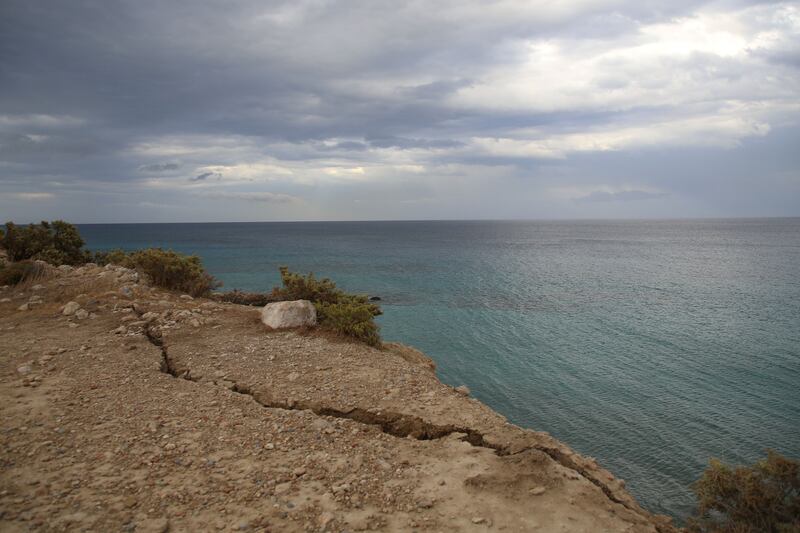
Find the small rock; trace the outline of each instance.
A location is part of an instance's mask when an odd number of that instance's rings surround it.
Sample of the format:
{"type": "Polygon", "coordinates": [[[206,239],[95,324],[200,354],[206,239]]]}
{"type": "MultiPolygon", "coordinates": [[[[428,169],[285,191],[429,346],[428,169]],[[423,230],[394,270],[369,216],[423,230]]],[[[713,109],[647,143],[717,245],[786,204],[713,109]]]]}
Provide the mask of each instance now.
{"type": "Polygon", "coordinates": [[[287,376],[287,380],[291,382],[293,382],[297,380],[300,376],[299,373],[295,372],[292,372],[287,376]]]}
{"type": "Polygon", "coordinates": [[[17,368],[17,372],[23,375],[27,375],[28,374],[32,371],[32,367],[29,365],[23,365],[17,368]]]}
{"type": "Polygon", "coordinates": [[[146,519],[136,524],[135,530],[137,533],[141,532],[150,533],[166,533],[169,529],[169,521],[165,518],[155,518],[153,519],[146,519]]]}
{"type": "Polygon", "coordinates": [[[63,307],[62,314],[65,316],[69,316],[74,314],[80,308],[80,304],[74,301],[70,301],[63,307]]]}
{"type": "Polygon", "coordinates": [[[473,517],[470,521],[474,524],[482,524],[486,522],[486,519],[482,517],[473,517]]]}
{"type": "Polygon", "coordinates": [[[76,319],[81,320],[88,318],[89,314],[86,310],[81,308],[76,311],[75,314],[76,319]]]}
{"type": "Polygon", "coordinates": [[[180,296],[180,299],[186,300],[190,301],[195,299],[191,296],[187,294],[184,294],[180,296]]]}
{"type": "Polygon", "coordinates": [[[318,524],[321,530],[326,530],[335,517],[331,512],[326,511],[321,514],[318,519],[318,524]]]}
{"type": "Polygon", "coordinates": [[[30,309],[30,305],[27,303],[21,305],[16,309],[19,311],[27,311],[30,309]]]}
{"type": "Polygon", "coordinates": [[[8,297],[1,299],[0,298],[0,303],[6,303],[11,302],[11,298],[6,298],[8,297]]]}
{"type": "Polygon", "coordinates": [[[33,291],[37,291],[42,290],[46,287],[43,286],[45,285],[37,284],[31,287],[32,292],[33,291]]]}
{"type": "Polygon", "coordinates": [[[537,496],[545,493],[546,489],[545,487],[541,486],[536,486],[538,487],[533,488],[529,491],[531,495],[537,496]]]}
{"type": "Polygon", "coordinates": [[[293,474],[297,477],[299,477],[305,474],[306,473],[306,469],[301,467],[294,469],[293,474]]]}
{"type": "Polygon", "coordinates": [[[418,508],[427,509],[433,507],[434,503],[432,499],[427,497],[423,497],[417,501],[417,506],[418,508]]]}
{"type": "Polygon", "coordinates": [[[469,388],[465,385],[460,385],[454,389],[456,392],[464,396],[469,396],[471,392],[469,388]]]}

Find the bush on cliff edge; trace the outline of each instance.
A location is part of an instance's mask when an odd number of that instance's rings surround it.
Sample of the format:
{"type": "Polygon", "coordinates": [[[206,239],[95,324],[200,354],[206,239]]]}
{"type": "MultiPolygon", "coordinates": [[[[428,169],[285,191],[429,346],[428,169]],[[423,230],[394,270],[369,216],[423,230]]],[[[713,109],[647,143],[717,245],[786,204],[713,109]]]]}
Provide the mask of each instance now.
{"type": "Polygon", "coordinates": [[[172,251],[159,248],[150,248],[127,253],[120,250],[115,250],[95,253],[95,260],[100,264],[111,263],[135,269],[147,275],[154,285],[171,290],[179,291],[195,296],[206,296],[214,289],[219,287],[223,284],[206,272],[199,257],[194,255],[187,255],[172,251]]]}
{"type": "Polygon", "coordinates": [[[42,260],[53,265],[65,264],[74,265],[85,263],[89,257],[89,253],[83,248],[84,242],[75,226],[61,220],[56,220],[51,222],[43,221],[38,224],[30,224],[26,226],[18,226],[12,222],[7,222],[0,241],[0,245],[6,250],[10,261],[17,262],[31,259],[36,260],[42,260]]]}
{"type": "Polygon", "coordinates": [[[709,466],[693,487],[698,499],[697,516],[689,520],[689,529],[694,532],[723,533],[786,533],[800,531],[800,463],[769,450],[767,457],[752,466],[739,466],[732,468],[715,459],[711,460],[709,466]]]}
{"type": "Polygon", "coordinates": [[[316,309],[320,327],[358,340],[372,346],[380,346],[379,326],[374,322],[374,318],[382,314],[379,306],[370,302],[366,296],[349,294],[336,287],[335,283],[327,278],[317,279],[312,272],[305,276],[289,271],[287,267],[281,267],[280,270],[283,287],[273,289],[271,297],[277,300],[297,300],[302,299],[311,301],[316,309]]]}

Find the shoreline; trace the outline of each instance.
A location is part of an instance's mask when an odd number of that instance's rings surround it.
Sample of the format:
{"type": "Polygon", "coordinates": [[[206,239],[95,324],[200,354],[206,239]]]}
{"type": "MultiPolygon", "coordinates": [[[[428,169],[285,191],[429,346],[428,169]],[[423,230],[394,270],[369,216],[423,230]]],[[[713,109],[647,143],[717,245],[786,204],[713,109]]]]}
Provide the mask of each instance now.
{"type": "Polygon", "coordinates": [[[199,515],[219,530],[337,531],[346,529],[482,531],[488,528],[588,531],[674,531],[669,518],[644,511],[613,475],[547,434],[517,427],[482,403],[438,381],[429,358],[415,349],[392,343],[383,351],[312,332],[269,331],[259,322],[257,308],[180,295],[146,286],[135,272],[119,267],[60,268],[34,292],[31,287],[0,291],[0,331],[3,360],[4,431],[9,442],[0,484],[1,524],[12,532],[32,523],[45,531],[134,526],[136,530],[190,531],[199,515]],[[82,432],[58,433],[65,419],[76,421],[82,432]],[[63,306],[73,300],[87,313],[63,315],[63,306]],[[42,301],[24,312],[16,309],[34,295],[42,301]],[[224,468],[230,482],[217,486],[219,468],[224,468]],[[205,487],[203,494],[192,494],[196,485],[205,487]],[[192,425],[203,418],[217,423],[192,425]]]}

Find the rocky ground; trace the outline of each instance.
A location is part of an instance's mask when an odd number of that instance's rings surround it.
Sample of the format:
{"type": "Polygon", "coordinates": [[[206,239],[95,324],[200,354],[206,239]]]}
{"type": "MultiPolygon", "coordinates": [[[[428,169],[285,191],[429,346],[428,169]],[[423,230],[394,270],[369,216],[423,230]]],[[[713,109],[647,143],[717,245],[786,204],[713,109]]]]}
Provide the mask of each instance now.
{"type": "Polygon", "coordinates": [[[438,381],[431,361],[417,350],[394,344],[382,350],[338,340],[313,331],[269,331],[260,323],[258,309],[175,294],[149,287],[136,272],[119,267],[54,268],[46,279],[0,290],[0,530],[5,531],[420,531],[599,531],[662,532],[674,530],[667,519],[644,512],[613,475],[546,434],[517,428],[475,399],[438,381]]]}

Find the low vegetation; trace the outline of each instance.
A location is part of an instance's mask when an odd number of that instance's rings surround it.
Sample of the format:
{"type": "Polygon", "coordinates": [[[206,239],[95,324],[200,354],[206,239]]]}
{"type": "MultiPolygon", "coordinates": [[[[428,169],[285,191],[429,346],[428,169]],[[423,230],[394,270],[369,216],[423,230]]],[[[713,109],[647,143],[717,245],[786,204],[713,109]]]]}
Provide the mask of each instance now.
{"type": "Polygon", "coordinates": [[[47,277],[48,274],[47,267],[44,263],[28,260],[12,263],[5,263],[0,260],[0,286],[7,285],[19,285],[23,283],[34,283],[47,277]]]}
{"type": "Polygon", "coordinates": [[[127,253],[120,250],[95,253],[95,261],[101,264],[110,263],[131,268],[146,274],[154,285],[170,290],[178,291],[195,296],[207,296],[214,289],[223,285],[205,270],[199,257],[194,255],[187,255],[172,251],[159,248],[151,248],[127,253]]]}
{"type": "Polygon", "coordinates": [[[689,525],[690,531],[708,533],[786,533],[800,531],[800,462],[784,457],[773,451],[768,451],[767,457],[751,466],[730,467],[715,459],[711,460],[709,466],[693,487],[698,499],[697,516],[691,519],[689,525]]]}
{"type": "Polygon", "coordinates": [[[60,220],[50,222],[44,221],[38,224],[30,224],[26,226],[18,226],[12,222],[6,222],[5,230],[1,232],[0,244],[5,250],[10,261],[17,262],[28,260],[42,260],[53,265],[67,264],[72,265],[82,264],[88,261],[90,257],[89,252],[83,248],[84,242],[74,225],[60,220]]]}
{"type": "Polygon", "coordinates": [[[319,323],[322,328],[366,343],[372,346],[379,346],[381,342],[378,326],[373,319],[382,314],[379,306],[370,302],[367,296],[348,294],[337,287],[329,278],[317,279],[312,272],[305,276],[289,271],[287,267],[281,267],[280,271],[283,287],[273,289],[271,296],[275,301],[304,299],[312,302],[316,309],[319,323]]]}

